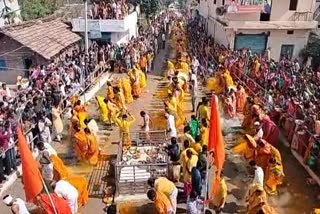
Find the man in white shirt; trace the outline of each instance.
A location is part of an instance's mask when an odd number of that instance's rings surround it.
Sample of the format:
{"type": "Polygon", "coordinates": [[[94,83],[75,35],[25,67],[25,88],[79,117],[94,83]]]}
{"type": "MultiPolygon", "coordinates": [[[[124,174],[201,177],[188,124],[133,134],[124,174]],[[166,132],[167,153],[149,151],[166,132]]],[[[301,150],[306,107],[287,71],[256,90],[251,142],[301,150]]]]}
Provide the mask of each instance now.
{"type": "Polygon", "coordinates": [[[168,138],[177,137],[177,132],[175,124],[175,120],[173,115],[169,113],[166,113],[165,116],[167,120],[167,128],[168,138]]]}
{"type": "Polygon", "coordinates": [[[150,131],[150,123],[152,123],[150,117],[145,111],[141,111],[140,114],[140,115],[143,119],[144,123],[142,127],[143,130],[147,132],[150,131]]]}
{"type": "Polygon", "coordinates": [[[78,202],[77,204],[78,196],[79,196],[78,193],[77,189],[68,182],[64,180],[59,180],[59,181],[52,185],[54,189],[54,192],[60,197],[65,199],[68,203],[71,209],[72,213],[72,214],[76,214],[78,211],[78,202]]]}
{"type": "Polygon", "coordinates": [[[163,49],[165,49],[166,37],[165,33],[163,32],[161,37],[162,39],[162,43],[163,45],[162,44],[163,49]]]}
{"type": "Polygon", "coordinates": [[[197,76],[199,65],[200,67],[200,64],[197,58],[194,56],[192,60],[192,65],[194,69],[194,72],[197,76]]]}
{"type": "Polygon", "coordinates": [[[262,186],[264,185],[264,173],[263,169],[259,166],[258,166],[254,160],[253,160],[249,162],[250,167],[251,166],[254,171],[254,175],[253,184],[258,184],[262,186]]]}

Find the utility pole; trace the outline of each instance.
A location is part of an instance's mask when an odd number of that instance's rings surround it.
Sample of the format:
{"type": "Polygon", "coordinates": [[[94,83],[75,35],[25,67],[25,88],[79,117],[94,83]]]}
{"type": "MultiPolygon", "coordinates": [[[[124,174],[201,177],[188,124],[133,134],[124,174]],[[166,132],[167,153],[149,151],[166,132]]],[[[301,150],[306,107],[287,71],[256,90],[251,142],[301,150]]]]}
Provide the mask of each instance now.
{"type": "Polygon", "coordinates": [[[84,0],[84,4],[85,16],[85,53],[88,55],[89,44],[87,43],[89,43],[88,38],[88,4],[87,0],[84,0]]]}

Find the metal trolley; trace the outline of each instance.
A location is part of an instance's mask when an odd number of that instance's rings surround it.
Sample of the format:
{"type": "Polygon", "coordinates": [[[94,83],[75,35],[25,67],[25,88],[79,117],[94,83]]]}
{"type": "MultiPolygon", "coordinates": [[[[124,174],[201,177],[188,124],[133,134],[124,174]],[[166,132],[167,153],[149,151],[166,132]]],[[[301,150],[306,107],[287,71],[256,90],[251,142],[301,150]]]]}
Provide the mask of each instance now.
{"type": "Polygon", "coordinates": [[[124,158],[123,146],[125,142],[123,135],[119,145],[115,167],[116,189],[116,195],[132,195],[146,193],[148,188],[147,183],[148,178],[151,177],[168,176],[169,168],[169,159],[167,154],[163,148],[166,143],[166,131],[150,131],[148,132],[141,131],[137,132],[130,132],[131,148],[134,147],[141,148],[148,147],[157,149],[161,155],[163,157],[162,161],[158,162],[153,162],[137,163],[129,164],[125,163],[124,158]]]}

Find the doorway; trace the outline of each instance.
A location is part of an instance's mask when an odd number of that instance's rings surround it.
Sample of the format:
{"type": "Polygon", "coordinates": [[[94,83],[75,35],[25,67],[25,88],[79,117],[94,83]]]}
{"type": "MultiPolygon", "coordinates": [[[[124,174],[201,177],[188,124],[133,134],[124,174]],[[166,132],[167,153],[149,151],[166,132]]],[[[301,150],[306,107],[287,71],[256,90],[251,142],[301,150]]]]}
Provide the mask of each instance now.
{"type": "Polygon", "coordinates": [[[282,45],[281,47],[280,58],[283,58],[284,57],[288,59],[289,60],[291,60],[293,55],[294,47],[294,45],[282,45]]]}

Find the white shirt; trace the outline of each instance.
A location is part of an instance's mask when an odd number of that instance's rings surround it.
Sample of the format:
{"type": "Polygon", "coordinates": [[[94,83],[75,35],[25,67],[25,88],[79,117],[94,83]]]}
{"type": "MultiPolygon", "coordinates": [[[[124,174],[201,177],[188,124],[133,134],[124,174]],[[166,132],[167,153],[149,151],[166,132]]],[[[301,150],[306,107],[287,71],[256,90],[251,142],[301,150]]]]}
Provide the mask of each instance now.
{"type": "Polygon", "coordinates": [[[52,163],[48,164],[44,164],[42,168],[42,173],[43,179],[51,181],[52,180],[53,180],[54,175],[53,173],[54,167],[52,163]]]}
{"type": "Polygon", "coordinates": [[[78,205],[77,202],[79,194],[78,193],[77,189],[68,182],[63,180],[61,180],[56,183],[56,185],[54,191],[58,196],[63,198],[67,201],[71,208],[71,210],[73,214],[77,213],[78,209],[78,205]]]}
{"type": "Polygon", "coordinates": [[[254,138],[257,139],[262,139],[263,137],[263,130],[261,127],[255,135],[254,138]]]}
{"type": "Polygon", "coordinates": [[[255,168],[253,184],[260,184],[262,187],[264,184],[264,173],[262,168],[258,166],[255,167],[255,168]]]}
{"type": "Polygon", "coordinates": [[[144,119],[145,131],[150,131],[150,116],[147,114],[145,114],[144,119]]]}
{"type": "Polygon", "coordinates": [[[191,74],[191,80],[194,80],[194,85],[196,91],[198,87],[197,78],[196,74],[191,74]]]}
{"type": "Polygon", "coordinates": [[[168,134],[170,138],[173,137],[177,137],[177,131],[175,125],[175,120],[173,115],[169,115],[167,121],[167,127],[168,131],[169,129],[171,130],[168,134]]]}
{"type": "Polygon", "coordinates": [[[162,35],[162,41],[165,41],[166,39],[166,37],[164,33],[162,35]]]}
{"type": "Polygon", "coordinates": [[[28,210],[27,209],[26,204],[22,199],[18,198],[17,197],[13,203],[13,205],[18,205],[19,209],[19,214],[30,214],[28,210]]]}

